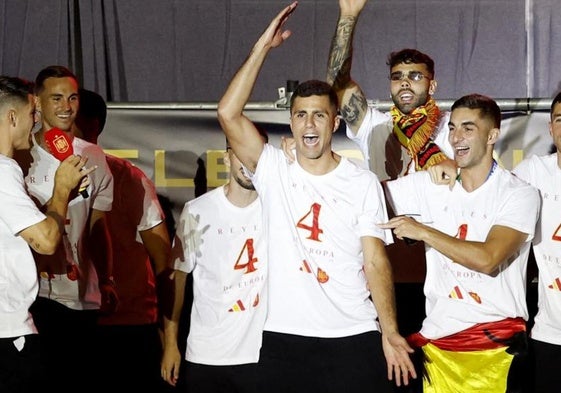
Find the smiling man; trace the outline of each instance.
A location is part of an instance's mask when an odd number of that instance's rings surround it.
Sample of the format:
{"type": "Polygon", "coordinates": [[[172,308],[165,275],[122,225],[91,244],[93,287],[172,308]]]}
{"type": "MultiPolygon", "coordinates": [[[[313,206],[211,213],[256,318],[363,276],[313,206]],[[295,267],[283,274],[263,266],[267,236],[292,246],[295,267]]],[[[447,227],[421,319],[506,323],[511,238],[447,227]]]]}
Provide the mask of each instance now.
{"type": "Polygon", "coordinates": [[[95,355],[98,348],[95,344],[98,314],[101,310],[109,312],[117,306],[117,297],[112,276],[111,242],[108,234],[105,213],[111,209],[113,197],[113,177],[107,165],[103,151],[100,147],[73,136],[72,129],[79,107],[78,78],[66,67],[55,65],[43,68],[36,77],[35,90],[37,109],[41,119],[41,128],[32,135],[33,144],[31,151],[33,162],[25,179],[30,194],[43,206],[52,196],[54,173],[61,163],[50,153],[44,133],[56,127],[66,136],[75,154],[89,156],[88,165],[95,165],[99,168],[90,175],[90,183],[87,189],[88,193],[75,198],[69,206],[65,219],[63,240],[54,254],[37,258],[40,281],[39,295],[31,308],[38,330],[41,335],[43,348],[46,354],[44,358],[50,380],[57,381],[57,391],[63,392],[88,389],[92,387],[94,383],[84,386],[97,373],[94,368],[99,358],[95,355]],[[57,379],[61,364],[65,364],[65,379],[57,379]]]}
{"type": "Polygon", "coordinates": [[[259,362],[258,383],[260,392],[338,391],[357,392],[371,391],[390,392],[392,388],[388,380],[395,378],[397,384],[408,383],[409,378],[416,375],[409,357],[410,347],[398,332],[391,269],[384,246],[392,237],[375,225],[387,217],[381,185],[375,175],[332,151],[332,135],[339,126],[336,94],[327,82],[313,80],[301,83],[293,93],[290,110],[290,123],[296,150],[296,161],[290,164],[281,150],[263,142],[255,126],[243,113],[260,70],[270,50],[282,44],[290,35],[290,31],[283,31],[282,26],[297,6],[295,1],[276,16],[254,46],[245,62],[233,78],[218,106],[218,117],[234,152],[249,173],[263,205],[264,227],[267,234],[269,269],[268,291],[269,295],[268,310],[259,362]]]}
{"type": "Polygon", "coordinates": [[[423,379],[423,393],[448,392],[519,392],[523,372],[519,371],[527,350],[526,321],[528,317],[525,288],[527,263],[540,205],[538,191],[499,166],[493,158],[493,147],[499,138],[501,113],[495,101],[485,96],[473,94],[461,98],[453,104],[449,125],[449,138],[459,170],[458,180],[435,178],[440,184],[434,184],[429,171],[418,172],[386,183],[389,199],[397,215],[381,228],[392,228],[396,237],[423,241],[426,246],[427,273],[424,288],[426,296],[426,315],[420,332],[409,337],[410,344],[421,347],[424,354],[426,372],[423,379]],[[417,215],[421,220],[412,219],[410,215],[417,215]]]}

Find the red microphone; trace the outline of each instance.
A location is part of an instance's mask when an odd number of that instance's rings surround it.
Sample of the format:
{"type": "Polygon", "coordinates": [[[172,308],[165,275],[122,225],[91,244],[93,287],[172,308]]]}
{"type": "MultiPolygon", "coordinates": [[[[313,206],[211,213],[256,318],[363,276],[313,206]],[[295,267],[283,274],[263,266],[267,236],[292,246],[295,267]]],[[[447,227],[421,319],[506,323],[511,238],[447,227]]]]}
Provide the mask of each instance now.
{"type": "MultiPolygon", "coordinates": [[[[45,132],[44,135],[45,141],[52,155],[60,161],[64,160],[73,154],[73,148],[72,143],[68,136],[60,129],[55,127],[45,132]]],[[[88,198],[89,196],[86,187],[81,187],[79,191],[83,198],[88,198]]]]}

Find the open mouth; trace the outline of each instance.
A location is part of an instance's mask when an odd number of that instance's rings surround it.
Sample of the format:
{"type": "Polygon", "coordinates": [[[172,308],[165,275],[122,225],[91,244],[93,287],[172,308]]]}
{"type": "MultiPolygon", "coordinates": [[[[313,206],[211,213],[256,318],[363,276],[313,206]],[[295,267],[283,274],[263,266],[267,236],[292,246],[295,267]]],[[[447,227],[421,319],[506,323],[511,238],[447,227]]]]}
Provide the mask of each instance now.
{"type": "Polygon", "coordinates": [[[303,138],[304,144],[308,146],[312,146],[318,143],[319,141],[319,136],[310,134],[307,134],[303,136],[303,138]]]}
{"type": "Polygon", "coordinates": [[[455,151],[456,156],[463,156],[467,154],[469,150],[469,147],[457,147],[456,146],[455,151]]]}
{"type": "Polygon", "coordinates": [[[413,101],[414,95],[410,92],[404,92],[400,94],[399,97],[401,100],[403,102],[408,103],[413,101]]]}

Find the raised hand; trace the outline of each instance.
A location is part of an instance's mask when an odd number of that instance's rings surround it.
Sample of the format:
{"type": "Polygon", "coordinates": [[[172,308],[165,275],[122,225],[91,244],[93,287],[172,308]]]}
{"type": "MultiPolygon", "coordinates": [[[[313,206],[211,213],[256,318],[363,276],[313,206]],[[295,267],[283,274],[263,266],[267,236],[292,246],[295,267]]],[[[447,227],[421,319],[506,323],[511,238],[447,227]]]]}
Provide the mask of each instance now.
{"type": "Polygon", "coordinates": [[[259,43],[260,41],[262,45],[272,48],[278,47],[280,45],[287,39],[291,36],[291,30],[283,30],[283,27],[289,17],[296,8],[299,2],[295,1],[293,3],[286,7],[272,20],[270,24],[264,32],[258,42],[259,43]]]}

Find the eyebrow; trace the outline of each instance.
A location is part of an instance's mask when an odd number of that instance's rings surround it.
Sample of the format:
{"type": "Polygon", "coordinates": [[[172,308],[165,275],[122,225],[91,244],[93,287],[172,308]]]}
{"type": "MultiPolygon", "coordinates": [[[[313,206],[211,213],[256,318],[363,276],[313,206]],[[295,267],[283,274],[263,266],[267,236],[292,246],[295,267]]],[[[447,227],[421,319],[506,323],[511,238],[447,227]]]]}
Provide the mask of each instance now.
{"type": "MultiPolygon", "coordinates": [[[[50,97],[64,97],[64,94],[62,93],[53,93],[48,96],[50,97]]],[[[79,94],[77,93],[73,93],[69,95],[69,98],[74,97],[79,97],[79,94]]]]}
{"type": "MultiPolygon", "coordinates": [[[[476,126],[476,123],[473,121],[463,121],[465,122],[461,122],[459,126],[476,126]]],[[[452,126],[456,127],[454,123],[453,122],[449,122],[448,125],[449,127],[452,126]]]]}

